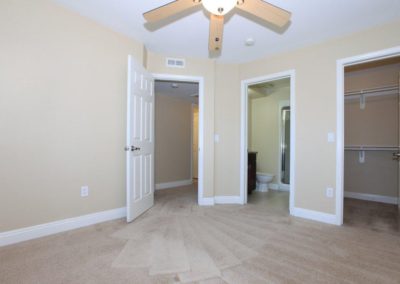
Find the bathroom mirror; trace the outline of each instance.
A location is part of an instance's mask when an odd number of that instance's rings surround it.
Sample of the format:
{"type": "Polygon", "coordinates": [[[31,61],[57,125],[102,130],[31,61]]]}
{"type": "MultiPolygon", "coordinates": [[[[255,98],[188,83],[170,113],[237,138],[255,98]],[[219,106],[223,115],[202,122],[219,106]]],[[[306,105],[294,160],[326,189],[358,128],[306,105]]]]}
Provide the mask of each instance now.
{"type": "Polygon", "coordinates": [[[282,184],[290,184],[290,108],[291,107],[287,106],[282,107],[280,112],[281,120],[281,143],[280,148],[281,168],[281,173],[280,178],[282,184]]]}

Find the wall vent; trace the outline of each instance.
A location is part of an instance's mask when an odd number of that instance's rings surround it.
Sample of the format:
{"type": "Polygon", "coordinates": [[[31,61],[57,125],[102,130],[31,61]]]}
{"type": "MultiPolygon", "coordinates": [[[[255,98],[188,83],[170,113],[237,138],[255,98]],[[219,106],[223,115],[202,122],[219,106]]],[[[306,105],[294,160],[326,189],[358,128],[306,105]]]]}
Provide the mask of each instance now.
{"type": "Polygon", "coordinates": [[[166,65],[167,67],[176,68],[185,68],[185,61],[184,59],[174,58],[166,58],[166,65]]]}

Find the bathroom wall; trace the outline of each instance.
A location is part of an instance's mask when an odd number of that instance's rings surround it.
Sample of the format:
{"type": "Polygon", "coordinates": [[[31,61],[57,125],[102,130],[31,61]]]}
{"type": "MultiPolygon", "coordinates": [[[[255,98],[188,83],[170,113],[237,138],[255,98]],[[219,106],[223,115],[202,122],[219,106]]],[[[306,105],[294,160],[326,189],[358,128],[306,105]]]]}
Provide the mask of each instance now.
{"type": "Polygon", "coordinates": [[[280,119],[279,106],[280,102],[290,100],[290,93],[289,80],[287,80],[287,85],[272,89],[268,94],[264,91],[251,90],[249,98],[249,150],[258,152],[257,157],[257,171],[262,172],[271,173],[275,175],[272,183],[278,183],[279,177],[278,178],[279,169],[280,149],[279,145],[280,141],[279,130],[279,117],[280,119]]]}
{"type": "MultiPolygon", "coordinates": [[[[371,97],[367,97],[365,109],[360,109],[360,103],[359,99],[345,100],[345,145],[364,145],[393,146],[398,145],[399,130],[398,115],[398,95],[390,95],[392,96],[371,97]]],[[[398,197],[398,162],[392,160],[392,151],[365,151],[365,163],[359,162],[359,151],[345,151],[344,172],[344,187],[345,191],[350,192],[379,195],[391,197],[398,197]]],[[[346,72],[345,81],[345,89],[348,91],[353,91],[392,85],[398,84],[400,68],[400,64],[391,64],[379,66],[367,66],[351,69],[346,72]]]]}

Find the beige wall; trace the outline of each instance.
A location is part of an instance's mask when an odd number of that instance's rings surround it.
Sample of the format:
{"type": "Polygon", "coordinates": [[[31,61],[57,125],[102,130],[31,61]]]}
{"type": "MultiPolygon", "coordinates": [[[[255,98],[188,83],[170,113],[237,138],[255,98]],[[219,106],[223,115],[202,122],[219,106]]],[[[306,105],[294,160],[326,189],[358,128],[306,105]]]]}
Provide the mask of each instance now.
{"type": "Polygon", "coordinates": [[[187,101],[160,94],[156,94],[155,103],[155,184],[187,180],[191,179],[191,153],[192,149],[191,144],[191,132],[192,128],[191,121],[192,104],[187,101]]]}
{"type": "MultiPolygon", "coordinates": [[[[360,109],[360,102],[358,98],[345,101],[345,145],[386,146],[398,146],[399,129],[398,114],[398,95],[390,95],[392,96],[371,97],[367,97],[365,109],[360,109]]],[[[365,151],[365,163],[359,163],[359,151],[345,151],[344,170],[345,168],[344,185],[345,191],[396,197],[398,196],[398,162],[392,160],[392,151],[365,151]]],[[[356,91],[374,88],[394,85],[398,84],[399,77],[400,65],[396,64],[346,73],[345,81],[345,85],[348,90],[356,91]]]]}
{"type": "Polygon", "coordinates": [[[271,173],[275,175],[272,183],[279,183],[279,172],[280,144],[279,117],[280,113],[279,108],[279,103],[283,101],[290,101],[290,87],[281,87],[273,91],[266,96],[250,99],[249,104],[249,115],[251,122],[249,134],[251,135],[249,146],[250,150],[258,152],[257,157],[257,172],[271,173]]]}
{"type": "Polygon", "coordinates": [[[365,89],[375,88],[385,86],[390,86],[397,85],[399,78],[400,64],[391,64],[389,65],[383,66],[356,71],[350,72],[346,72],[345,89],[347,91],[357,91],[365,89]]]}
{"type": "Polygon", "coordinates": [[[211,60],[186,58],[186,68],[169,68],[165,66],[165,60],[166,56],[148,52],[147,56],[148,60],[147,65],[148,70],[153,73],[175,75],[203,77],[204,79],[204,150],[204,197],[210,197],[214,195],[214,116],[214,104],[215,66],[214,61],[211,60]]]}
{"type": "Polygon", "coordinates": [[[394,95],[389,96],[379,97],[366,97],[366,106],[364,110],[360,110],[360,101],[356,99],[346,100],[345,103],[345,145],[361,145],[394,146],[398,145],[398,96],[394,95]]]}
{"type": "Polygon", "coordinates": [[[199,139],[199,109],[198,105],[193,105],[192,112],[192,177],[194,178],[198,178],[198,161],[199,163],[198,157],[198,153],[199,143],[198,145],[199,139]]]}
{"type": "Polygon", "coordinates": [[[216,64],[216,71],[215,100],[215,132],[219,137],[219,141],[215,145],[215,196],[234,196],[239,194],[238,190],[240,183],[240,128],[240,116],[237,115],[240,113],[240,102],[236,98],[240,97],[240,91],[239,70],[238,65],[226,64],[216,64]]]}
{"type": "MultiPolygon", "coordinates": [[[[244,64],[240,69],[240,79],[247,79],[293,69],[296,71],[296,85],[295,89],[296,97],[295,107],[296,111],[296,137],[295,141],[296,151],[295,173],[296,177],[293,183],[295,187],[295,207],[335,214],[335,198],[329,198],[325,196],[326,187],[336,187],[336,154],[335,143],[327,143],[327,133],[336,130],[336,61],[339,59],[388,48],[400,45],[400,21],[379,27],[309,47],[244,64]]],[[[231,191],[239,194],[239,186],[235,186],[231,191]]],[[[241,100],[238,96],[235,100],[241,100]]]]}
{"type": "Polygon", "coordinates": [[[398,185],[397,187],[398,172],[397,161],[392,161],[392,152],[388,151],[365,151],[365,163],[359,163],[359,151],[346,151],[344,163],[344,187],[345,191],[350,192],[379,195],[393,197],[398,197],[398,185]]]}
{"type": "Polygon", "coordinates": [[[125,206],[125,155],[123,148],[125,144],[126,84],[127,56],[132,53],[141,63],[143,49],[142,45],[96,24],[90,20],[68,11],[47,0],[1,0],[0,5],[0,167],[0,232],[125,206]],[[80,198],[80,188],[83,184],[90,186],[90,195],[86,198],[80,198]]]}
{"type": "Polygon", "coordinates": [[[8,230],[124,206],[125,202],[125,165],[123,147],[125,139],[126,79],[126,57],[131,52],[139,62],[146,61],[147,68],[154,73],[201,76],[205,81],[204,122],[204,178],[204,196],[225,195],[239,195],[240,127],[240,80],[296,69],[296,148],[295,206],[327,213],[335,213],[335,199],[325,198],[325,187],[335,185],[335,144],[327,144],[327,132],[336,130],[336,60],[400,45],[400,21],[338,39],[240,65],[216,64],[214,60],[207,60],[186,58],[186,69],[173,69],[165,67],[165,56],[147,52],[143,45],[109,30],[89,20],[55,5],[49,0],[2,0],[0,4],[0,169],[0,231],[8,230]],[[90,185],[90,197],[79,198],[80,185],[90,185]],[[214,132],[220,135],[220,142],[214,147],[214,132]]]}

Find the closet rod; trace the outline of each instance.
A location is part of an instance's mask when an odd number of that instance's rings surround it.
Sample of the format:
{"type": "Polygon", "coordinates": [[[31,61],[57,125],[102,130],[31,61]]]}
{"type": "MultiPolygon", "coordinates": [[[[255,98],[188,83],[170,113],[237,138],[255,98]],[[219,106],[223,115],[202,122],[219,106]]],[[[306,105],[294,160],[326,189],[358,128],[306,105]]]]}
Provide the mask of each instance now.
{"type": "Polygon", "coordinates": [[[346,146],[343,148],[347,151],[398,151],[400,147],[396,146],[346,146]]]}
{"type": "Polygon", "coordinates": [[[397,85],[393,85],[389,86],[381,87],[377,88],[373,88],[357,91],[351,91],[345,92],[345,96],[359,95],[366,94],[377,93],[382,92],[397,91],[399,90],[399,86],[397,85]]]}

